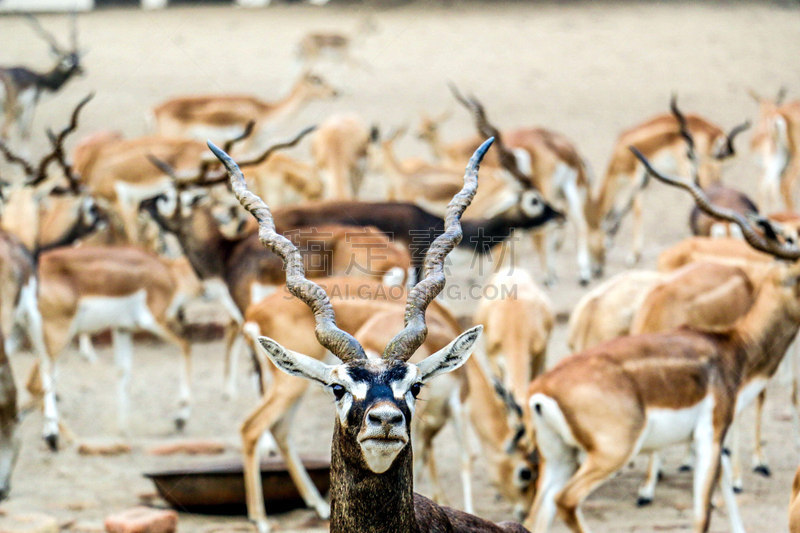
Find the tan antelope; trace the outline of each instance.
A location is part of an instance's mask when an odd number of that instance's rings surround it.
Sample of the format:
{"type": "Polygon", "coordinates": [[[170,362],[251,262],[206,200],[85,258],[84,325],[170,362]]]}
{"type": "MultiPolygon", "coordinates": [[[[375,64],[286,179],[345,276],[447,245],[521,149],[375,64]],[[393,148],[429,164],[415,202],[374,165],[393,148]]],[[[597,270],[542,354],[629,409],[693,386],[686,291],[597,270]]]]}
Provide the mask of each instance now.
{"type": "Polygon", "coordinates": [[[789,508],[789,533],[800,533],[800,468],[797,469],[793,480],[792,489],[792,493],[789,508]]]}
{"type": "Polygon", "coordinates": [[[339,93],[320,77],[310,72],[303,72],[286,96],[274,102],[267,102],[254,96],[231,94],[188,96],[175,97],[160,104],[153,109],[157,133],[162,136],[191,138],[203,141],[210,138],[218,142],[242,135],[251,121],[255,120],[255,132],[249,141],[257,149],[276,128],[278,123],[286,120],[297,113],[304,106],[313,100],[333,98],[339,93]]]}
{"type": "Polygon", "coordinates": [[[613,276],[587,293],[578,301],[569,318],[567,343],[571,353],[580,352],[606,341],[629,334],[631,324],[635,314],[649,290],[663,278],[663,273],[641,270],[628,270],[613,276]]]}
{"type": "Polygon", "coordinates": [[[35,107],[44,92],[57,92],[73,77],[83,72],[80,62],[81,56],[78,50],[76,16],[71,17],[71,29],[70,48],[63,48],[51,33],[44,29],[37,19],[29,14],[27,18],[35,32],[49,44],[51,52],[56,60],[55,66],[47,72],[37,72],[22,66],[0,67],[0,107],[3,113],[0,128],[0,140],[8,141],[12,126],[15,126],[19,136],[25,145],[29,142],[35,107]]]}
{"type": "Polygon", "coordinates": [[[39,287],[38,305],[42,320],[40,370],[44,405],[44,439],[53,450],[57,449],[59,432],[54,373],[56,359],[75,336],[81,333],[93,333],[112,329],[115,361],[118,369],[118,422],[123,431],[127,430],[130,376],[133,352],[132,333],[146,331],[180,347],[183,365],[179,380],[179,407],[175,420],[176,426],[181,429],[188,419],[191,408],[190,369],[190,343],[182,334],[182,309],[187,300],[199,292],[199,286],[192,283],[195,278],[185,275],[183,262],[173,263],[141,249],[132,247],[82,247],[52,250],[41,255],[38,268],[39,287]]]}
{"type": "MultiPolygon", "coordinates": [[[[593,274],[600,274],[601,265],[597,260],[593,264],[590,252],[589,229],[587,215],[587,202],[591,201],[590,175],[588,167],[573,143],[562,134],[543,128],[525,128],[504,132],[501,137],[499,130],[489,122],[482,104],[475,97],[464,98],[452,84],[451,90],[458,101],[471,112],[481,135],[491,135],[497,139],[498,162],[522,187],[539,191],[546,200],[567,213],[567,217],[576,227],[576,247],[579,281],[582,285],[589,284],[593,274]]],[[[545,285],[553,285],[556,279],[554,256],[561,238],[550,231],[533,233],[534,241],[545,276],[545,285]]],[[[597,258],[603,254],[601,249],[592,254],[597,258]]]]}
{"type": "Polygon", "coordinates": [[[324,197],[335,199],[349,199],[358,197],[367,165],[368,147],[373,138],[374,134],[360,116],[355,113],[339,113],[330,116],[318,126],[311,139],[311,151],[315,168],[325,188],[324,197]]]}
{"type": "MultiPolygon", "coordinates": [[[[437,375],[457,368],[465,362],[480,332],[480,327],[472,328],[441,349],[417,364],[407,362],[426,338],[425,311],[444,286],[443,260],[460,237],[459,219],[477,187],[477,165],[489,145],[487,141],[476,154],[467,169],[464,188],[454,199],[447,217],[447,231],[429,250],[425,277],[408,294],[403,330],[391,340],[380,358],[368,358],[362,346],[335,322],[333,306],[324,289],[305,278],[302,265],[293,246],[277,234],[268,207],[246,189],[243,176],[232,160],[212,145],[212,150],[224,161],[230,173],[234,191],[244,206],[258,219],[263,243],[281,256],[287,264],[287,285],[290,291],[313,310],[314,319],[307,312],[305,320],[314,322],[318,345],[307,334],[301,339],[295,338],[291,350],[281,346],[299,327],[296,316],[291,318],[285,313],[247,312],[255,328],[277,333],[282,339],[258,337],[258,342],[275,365],[289,375],[306,378],[302,384],[282,378],[279,387],[277,378],[259,407],[248,418],[242,427],[249,513],[261,532],[269,530],[263,509],[256,443],[265,429],[272,429],[295,482],[303,477],[302,466],[288,439],[287,410],[311,381],[318,381],[331,392],[337,409],[332,449],[331,530],[339,532],[404,532],[437,530],[526,531],[517,524],[493,524],[466,513],[437,505],[428,499],[413,493],[413,474],[410,435],[415,399],[421,392],[423,383],[437,375]],[[321,361],[327,348],[343,363],[329,366],[321,361]],[[275,327],[275,321],[294,320],[293,327],[275,327]]],[[[309,498],[303,487],[310,484],[298,483],[302,495],[325,515],[327,505],[316,495],[309,498]]],[[[336,313],[340,320],[350,320],[352,315],[339,309],[336,313]]]]}
{"type": "Polygon", "coordinates": [[[516,402],[524,402],[528,386],[533,378],[544,371],[548,344],[554,324],[554,312],[549,298],[535,283],[527,272],[520,268],[501,269],[490,277],[483,289],[484,296],[479,303],[473,321],[484,326],[484,342],[492,374],[500,378],[513,395],[516,402]]]}
{"type": "Polygon", "coordinates": [[[536,500],[526,521],[539,533],[547,530],[557,510],[572,532],[586,531],[578,508],[586,497],[639,452],[656,450],[671,444],[693,441],[697,457],[694,479],[694,532],[708,531],[711,507],[711,495],[722,467],[722,490],[733,533],[744,532],[732,486],[730,458],[722,453],[724,440],[734,417],[760,393],[800,326],[800,292],[798,269],[799,248],[762,237],[741,214],[714,207],[696,183],[658,173],[641,153],[635,152],[650,173],[658,179],[689,190],[698,205],[714,216],[739,224],[746,241],[755,248],[792,263],[778,264],[758,290],[753,306],[725,333],[709,333],[687,328],[669,332],[620,338],[567,358],[531,383],[529,400],[542,464],[536,500]],[[586,454],[579,466],[576,454],[586,454]]]}
{"type": "Polygon", "coordinates": [[[797,181],[800,176],[800,99],[784,103],[785,92],[782,88],[775,100],[764,98],[751,91],[751,96],[759,103],[759,115],[751,142],[751,150],[756,153],[763,170],[763,174],[759,184],[759,203],[769,212],[781,209],[780,203],[782,199],[784,209],[795,211],[794,195],[797,181]]]}
{"type": "Polygon", "coordinates": [[[522,408],[497,378],[490,373],[488,365],[479,363],[478,354],[465,363],[469,389],[469,413],[472,425],[480,441],[482,457],[488,463],[490,483],[503,497],[513,505],[514,519],[521,520],[532,503],[535,491],[538,460],[531,441],[529,425],[524,417],[522,408]]]}
{"type": "MultiPolygon", "coordinates": [[[[633,242],[628,264],[636,264],[641,257],[644,235],[642,225],[642,199],[643,189],[647,182],[647,173],[628,147],[634,146],[649,159],[680,175],[689,175],[692,164],[687,157],[685,139],[682,135],[676,97],[673,95],[671,102],[671,113],[660,114],[621,133],[615,142],[605,174],[596,186],[593,194],[594,198],[590,224],[595,234],[590,240],[599,241],[615,236],[624,217],[631,209],[633,213],[633,242]]],[[[694,140],[696,158],[695,165],[697,182],[703,189],[720,182],[722,162],[735,155],[734,138],[749,126],[748,122],[736,126],[727,135],[721,128],[699,115],[690,113],[685,115],[686,129],[694,140]]]]}
{"type": "Polygon", "coordinates": [[[339,62],[343,62],[351,66],[368,67],[366,63],[354,57],[352,53],[352,47],[355,43],[376,30],[376,24],[374,19],[370,17],[365,17],[358,24],[352,32],[330,31],[313,31],[305,34],[298,43],[296,52],[298,61],[309,67],[324,59],[329,59],[339,62]]]}

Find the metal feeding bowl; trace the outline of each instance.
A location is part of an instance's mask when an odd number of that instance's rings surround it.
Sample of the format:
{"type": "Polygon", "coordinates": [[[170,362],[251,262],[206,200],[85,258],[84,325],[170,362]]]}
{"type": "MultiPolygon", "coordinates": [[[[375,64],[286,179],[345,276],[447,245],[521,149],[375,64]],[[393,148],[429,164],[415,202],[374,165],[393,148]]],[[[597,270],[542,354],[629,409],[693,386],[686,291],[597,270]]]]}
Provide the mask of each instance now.
{"type": "MultiPolygon", "coordinates": [[[[160,496],[177,510],[205,514],[246,514],[245,490],[242,464],[238,459],[146,473],[144,475],[153,481],[160,496]]],[[[269,458],[261,462],[261,477],[266,508],[268,512],[279,512],[305,506],[304,502],[290,477],[283,459],[269,458]]],[[[330,461],[303,457],[302,461],[312,481],[322,495],[330,489],[330,461]]]]}

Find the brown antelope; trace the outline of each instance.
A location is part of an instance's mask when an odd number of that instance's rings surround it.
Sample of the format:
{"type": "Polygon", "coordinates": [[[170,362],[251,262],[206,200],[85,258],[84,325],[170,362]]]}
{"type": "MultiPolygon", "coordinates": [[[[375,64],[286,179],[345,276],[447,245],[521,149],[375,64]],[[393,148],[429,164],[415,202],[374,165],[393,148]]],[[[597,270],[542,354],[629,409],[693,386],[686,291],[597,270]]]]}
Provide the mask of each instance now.
{"type": "Polygon", "coordinates": [[[267,102],[251,95],[211,95],[175,97],[160,104],[153,109],[157,133],[164,136],[191,138],[203,141],[208,138],[219,141],[240,136],[251,121],[255,120],[255,133],[250,140],[251,144],[258,146],[274,131],[279,121],[283,121],[294,115],[305,105],[313,100],[337,97],[338,92],[320,77],[309,72],[304,72],[295,83],[286,96],[278,101],[267,102]]]}
{"type": "Polygon", "coordinates": [[[371,18],[363,18],[356,27],[351,35],[345,32],[325,31],[315,31],[305,34],[297,44],[297,59],[309,68],[320,60],[327,58],[346,63],[349,65],[367,68],[367,64],[353,56],[351,48],[355,41],[376,30],[375,21],[371,18]]]}
{"type": "Polygon", "coordinates": [[[52,449],[57,449],[59,431],[55,395],[54,365],[57,357],[77,334],[112,330],[116,366],[119,370],[118,391],[118,422],[123,431],[127,429],[128,402],[132,352],[132,334],[137,331],[147,331],[180,347],[184,363],[179,382],[179,409],[174,421],[179,429],[185,425],[191,409],[190,370],[190,342],[182,335],[181,324],[182,307],[188,299],[199,291],[199,286],[192,284],[193,277],[184,275],[182,261],[175,264],[136,247],[101,247],[83,246],[75,248],[62,248],[41,254],[38,270],[39,285],[38,305],[42,320],[41,339],[44,348],[40,361],[45,423],[43,436],[52,449]]]}
{"type": "Polygon", "coordinates": [[[592,241],[601,241],[616,234],[627,211],[633,210],[633,243],[628,262],[635,265],[640,259],[644,236],[642,228],[642,193],[647,181],[647,173],[628,147],[633,145],[648,158],[682,175],[689,175],[690,165],[695,167],[697,183],[705,189],[720,181],[722,162],[736,154],[733,143],[736,136],[749,127],[749,123],[738,125],[727,134],[719,127],[701,116],[689,113],[685,117],[686,129],[694,140],[696,159],[693,166],[687,157],[685,139],[682,135],[675,95],[671,102],[672,112],[656,116],[621,133],[615,144],[605,173],[594,190],[594,211],[590,217],[594,222],[592,226],[596,234],[592,237],[592,241]]]}
{"type": "Polygon", "coordinates": [[[480,442],[483,457],[488,464],[490,480],[494,488],[513,505],[515,519],[522,520],[534,499],[538,461],[529,437],[531,432],[525,419],[522,408],[497,378],[491,374],[487,365],[479,364],[478,352],[465,363],[469,389],[469,415],[480,442]]]}
{"type": "Polygon", "coordinates": [[[383,172],[388,179],[386,198],[390,201],[398,201],[415,203],[438,215],[445,212],[447,204],[452,197],[461,187],[461,172],[451,168],[434,165],[419,159],[413,158],[400,161],[396,156],[394,150],[394,142],[405,133],[405,128],[398,128],[380,141],[381,149],[381,157],[383,172]]]}
{"type": "Polygon", "coordinates": [[[73,110],[69,124],[57,133],[50,133],[51,150],[42,156],[35,164],[13,151],[0,140],[0,151],[6,160],[20,170],[25,180],[11,186],[3,192],[4,202],[0,228],[18,237],[28,250],[36,255],[42,249],[69,242],[94,230],[101,222],[102,217],[95,200],[80,184],[71,164],[67,161],[64,152],[64,141],[76,129],[80,110],[91,100],[91,95],[82,100],[73,110]],[[51,172],[52,165],[58,165],[67,186],[61,185],[51,172]]]}
{"type": "MultiPolygon", "coordinates": [[[[746,268],[722,262],[695,262],[667,274],[647,292],[632,320],[629,330],[630,335],[667,332],[682,327],[690,327],[694,330],[706,332],[723,332],[730,328],[738,319],[750,310],[754,302],[756,290],[764,275],[764,268],[754,274],[754,268],[746,268]]],[[[638,493],[637,505],[642,506],[652,502],[660,471],[660,457],[656,451],[650,455],[647,478],[638,493]]],[[[740,493],[742,485],[737,428],[735,423],[731,428],[732,464],[733,490],[740,493]]],[[[757,429],[756,457],[763,459],[760,443],[760,428],[757,429]]],[[[687,457],[681,467],[683,471],[691,468],[691,464],[687,457]]]]}
{"type": "Polygon", "coordinates": [[[606,341],[629,334],[631,323],[636,312],[650,289],[664,277],[661,273],[641,270],[628,270],[620,273],[607,280],[583,296],[576,305],[569,318],[567,344],[572,353],[580,352],[606,341]]]}
{"type": "Polygon", "coordinates": [[[792,495],[789,507],[789,529],[790,533],[800,533],[800,468],[798,468],[793,479],[792,490],[792,495]]]}
{"type": "Polygon", "coordinates": [[[83,72],[80,62],[80,54],[78,50],[76,17],[72,17],[70,49],[62,48],[52,34],[43,28],[35,17],[28,15],[28,19],[36,33],[49,44],[51,53],[56,57],[56,65],[47,72],[37,72],[22,66],[8,67],[0,67],[0,107],[3,111],[2,127],[0,125],[0,140],[8,140],[12,124],[16,127],[19,136],[25,145],[29,141],[35,108],[43,92],[57,92],[73,77],[83,72]]]}
{"type": "MultiPolygon", "coordinates": [[[[282,257],[287,264],[287,285],[292,294],[313,309],[317,339],[323,348],[304,335],[302,348],[308,355],[283,347],[280,339],[258,337],[258,342],[275,365],[288,374],[319,382],[331,392],[337,409],[332,449],[331,530],[337,532],[404,532],[446,530],[498,531],[526,531],[517,524],[493,524],[466,513],[438,505],[413,492],[413,480],[410,429],[415,403],[424,383],[435,376],[455,369],[464,363],[480,333],[481,327],[472,328],[441,349],[417,364],[407,362],[426,338],[425,310],[445,284],[443,261],[460,237],[459,218],[477,189],[477,165],[489,145],[487,141],[476,154],[466,170],[464,188],[454,199],[447,217],[447,231],[428,249],[426,276],[409,292],[403,330],[390,341],[380,358],[368,358],[359,342],[335,323],[332,304],[324,290],[305,278],[302,264],[293,246],[277,234],[268,207],[245,188],[244,178],[232,160],[212,145],[212,149],[227,165],[236,197],[258,219],[263,243],[282,257]],[[343,362],[339,365],[327,365],[320,360],[327,348],[343,362]]],[[[294,479],[302,478],[302,466],[288,440],[287,410],[308,385],[279,385],[275,382],[258,408],[248,417],[242,428],[249,513],[261,532],[268,531],[262,500],[256,443],[265,429],[272,429],[294,479]]],[[[299,328],[295,318],[290,328],[260,327],[291,318],[284,313],[270,313],[262,306],[259,312],[248,313],[248,317],[262,333],[267,330],[287,339],[299,328]]],[[[326,514],[326,504],[318,497],[312,497],[318,510],[326,514]]],[[[338,311],[339,320],[350,320],[349,313],[338,311]]],[[[292,383],[282,377],[281,384],[292,383]]],[[[301,494],[307,495],[299,483],[301,494]]]]}
{"type": "MultiPolygon", "coordinates": [[[[471,112],[481,135],[491,135],[497,139],[498,162],[520,184],[526,189],[531,188],[538,190],[546,200],[558,208],[563,209],[576,228],[576,242],[579,282],[583,285],[590,283],[593,273],[600,274],[600,264],[592,261],[589,250],[589,220],[586,215],[588,203],[591,199],[589,167],[572,142],[561,134],[542,128],[524,128],[502,133],[488,121],[483,105],[474,97],[465,98],[451,85],[451,90],[458,101],[471,112]]],[[[552,285],[556,279],[554,256],[561,238],[551,231],[547,233],[537,232],[532,235],[545,274],[545,285],[552,285]]],[[[593,254],[597,257],[602,256],[602,250],[593,254]]]]}
{"type": "Polygon", "coordinates": [[[358,197],[367,163],[368,147],[374,134],[360,116],[354,113],[341,113],[330,116],[318,126],[311,139],[311,150],[315,168],[324,185],[326,198],[349,199],[358,197]]]}
{"type": "Polygon", "coordinates": [[[759,103],[759,115],[751,143],[751,149],[757,153],[764,172],[759,185],[759,201],[768,212],[779,209],[780,198],[783,200],[783,207],[790,211],[795,211],[794,191],[797,181],[800,176],[800,100],[783,103],[785,92],[782,88],[775,100],[766,99],[751,91],[751,96],[759,103]]]}
{"type": "MultiPolygon", "coordinates": [[[[723,443],[734,416],[756,397],[776,368],[800,326],[800,291],[797,262],[777,265],[760,286],[753,305],[727,332],[709,333],[687,328],[669,332],[619,338],[565,359],[530,385],[530,403],[537,442],[543,463],[536,499],[527,520],[539,533],[547,530],[557,509],[572,532],[586,531],[578,507],[596,487],[615,473],[635,454],[693,440],[697,456],[694,481],[694,532],[705,532],[709,526],[712,493],[722,464],[722,489],[733,533],[744,532],[732,486],[730,458],[723,452],[723,443]],[[576,454],[586,454],[579,466],[576,454]]],[[[689,190],[697,203],[711,215],[739,225],[748,244],[777,258],[796,261],[800,256],[800,248],[765,238],[740,214],[713,206],[696,183],[658,173],[640,152],[635,152],[649,173],[660,180],[689,190]]]]}
{"type": "Polygon", "coordinates": [[[509,271],[500,271],[490,277],[483,291],[485,295],[481,300],[475,313],[473,322],[484,326],[484,341],[488,358],[493,375],[500,377],[517,402],[524,402],[528,386],[534,377],[542,373],[545,367],[547,348],[554,321],[554,314],[550,300],[523,269],[513,268],[509,271]]]}

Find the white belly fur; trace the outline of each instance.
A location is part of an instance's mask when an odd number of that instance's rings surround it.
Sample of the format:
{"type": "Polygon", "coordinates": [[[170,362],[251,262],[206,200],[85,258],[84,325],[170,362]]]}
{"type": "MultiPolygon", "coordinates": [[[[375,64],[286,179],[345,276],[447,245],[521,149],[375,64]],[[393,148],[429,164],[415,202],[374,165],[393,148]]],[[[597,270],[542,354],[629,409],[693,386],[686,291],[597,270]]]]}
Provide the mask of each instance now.
{"type": "Polygon", "coordinates": [[[645,428],[640,438],[640,451],[652,451],[677,443],[689,441],[697,425],[706,417],[710,416],[714,404],[712,396],[708,396],[704,399],[692,406],[681,409],[653,408],[647,409],[647,420],[645,428]]]}
{"type": "Polygon", "coordinates": [[[146,292],[142,289],[132,294],[120,297],[94,296],[82,297],[78,305],[78,309],[72,323],[71,331],[73,335],[81,333],[93,333],[112,328],[128,330],[151,330],[155,328],[157,323],[146,303],[146,292]]]}

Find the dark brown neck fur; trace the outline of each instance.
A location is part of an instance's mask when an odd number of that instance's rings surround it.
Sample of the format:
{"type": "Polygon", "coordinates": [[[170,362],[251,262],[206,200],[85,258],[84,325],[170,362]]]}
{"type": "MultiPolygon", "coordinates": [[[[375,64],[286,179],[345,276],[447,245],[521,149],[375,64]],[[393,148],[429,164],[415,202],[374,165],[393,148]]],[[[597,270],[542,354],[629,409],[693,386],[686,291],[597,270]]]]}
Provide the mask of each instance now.
{"type": "Polygon", "coordinates": [[[360,447],[355,437],[347,434],[337,418],[332,447],[331,472],[331,516],[330,531],[334,533],[399,533],[419,531],[414,514],[413,481],[413,452],[410,444],[403,449],[387,472],[378,475],[370,471],[362,458],[360,447]]]}

